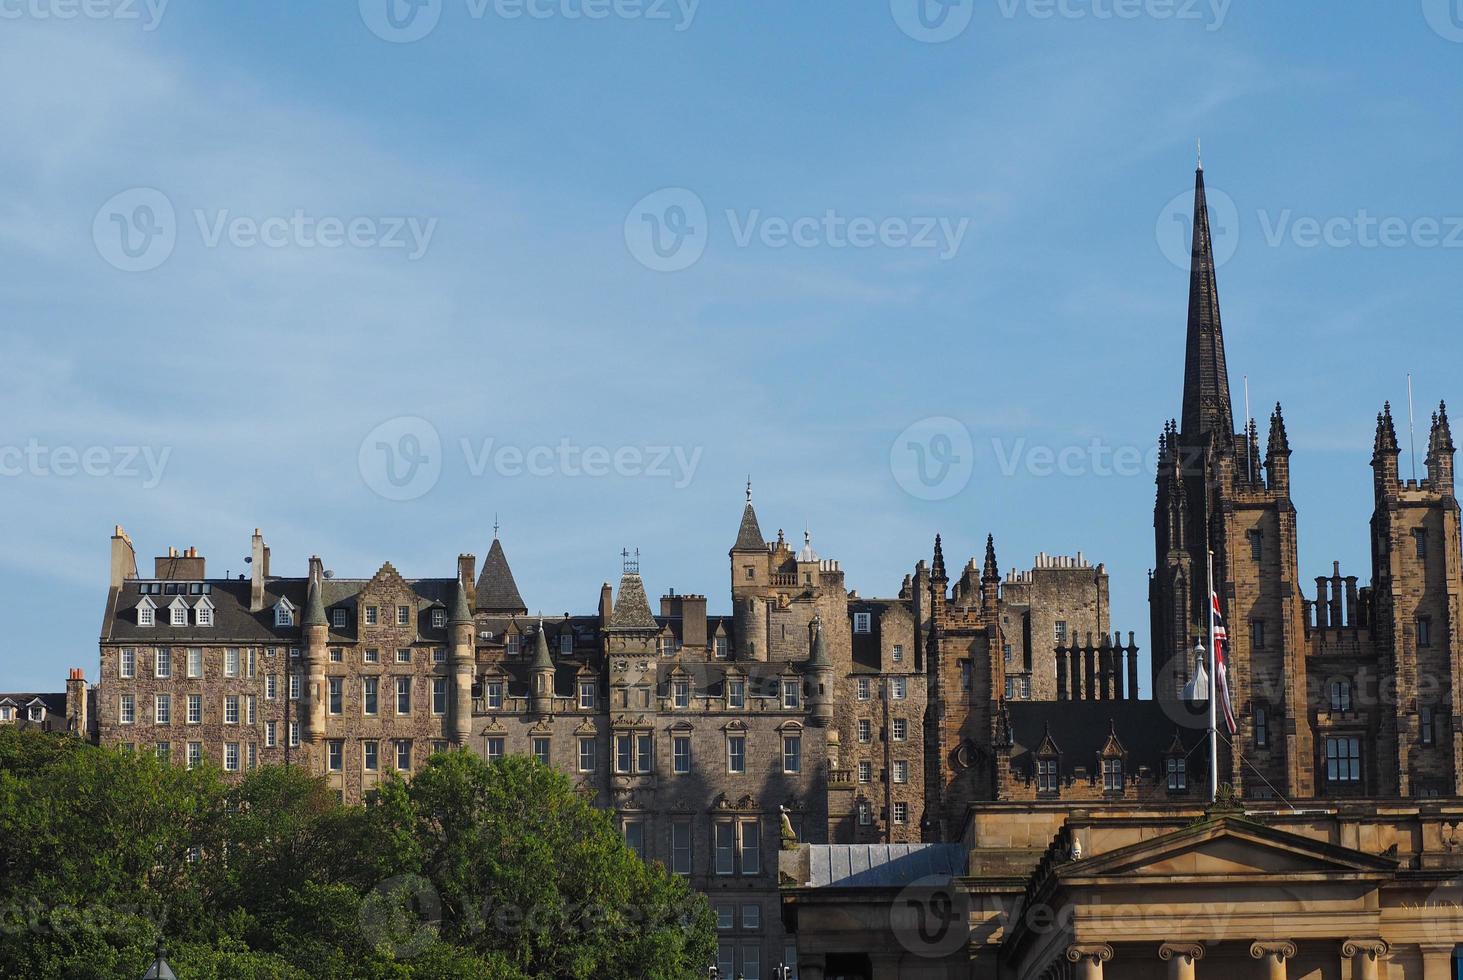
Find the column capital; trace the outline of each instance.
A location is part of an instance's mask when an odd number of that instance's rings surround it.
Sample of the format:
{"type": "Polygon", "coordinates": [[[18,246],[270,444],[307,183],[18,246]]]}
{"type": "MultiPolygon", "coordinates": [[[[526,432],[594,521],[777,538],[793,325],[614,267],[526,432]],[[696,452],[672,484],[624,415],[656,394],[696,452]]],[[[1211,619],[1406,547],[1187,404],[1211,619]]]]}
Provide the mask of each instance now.
{"type": "Polygon", "coordinates": [[[1363,955],[1373,960],[1379,959],[1390,951],[1390,946],[1386,941],[1379,939],[1348,939],[1341,945],[1341,955],[1346,958],[1363,955]]]}
{"type": "Polygon", "coordinates": [[[1255,959],[1262,959],[1268,956],[1276,956],[1281,962],[1296,957],[1297,949],[1294,943],[1289,941],[1255,941],[1250,948],[1250,955],[1255,959]]]}
{"type": "Polygon", "coordinates": [[[1089,960],[1096,963],[1104,963],[1109,961],[1113,958],[1114,952],[1112,946],[1108,944],[1077,944],[1068,947],[1065,952],[1066,959],[1071,962],[1078,963],[1084,960],[1089,960]]]}
{"type": "Polygon", "coordinates": [[[1179,942],[1171,943],[1167,942],[1160,945],[1158,953],[1160,960],[1167,962],[1177,957],[1191,961],[1196,961],[1205,957],[1205,947],[1199,942],[1179,942]]]}

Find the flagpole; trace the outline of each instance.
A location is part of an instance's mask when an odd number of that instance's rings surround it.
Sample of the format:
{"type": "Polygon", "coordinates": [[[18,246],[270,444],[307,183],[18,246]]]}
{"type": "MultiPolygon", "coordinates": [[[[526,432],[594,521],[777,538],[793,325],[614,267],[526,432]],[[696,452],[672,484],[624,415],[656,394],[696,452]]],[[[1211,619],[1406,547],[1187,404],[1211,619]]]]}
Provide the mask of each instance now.
{"type": "Polygon", "coordinates": [[[1214,627],[1214,604],[1216,594],[1213,587],[1213,552],[1211,548],[1208,552],[1207,590],[1210,597],[1206,605],[1208,623],[1209,671],[1209,740],[1211,760],[1210,773],[1210,803],[1217,802],[1219,780],[1219,761],[1217,723],[1217,700],[1220,690],[1217,668],[1217,650],[1214,627]]]}

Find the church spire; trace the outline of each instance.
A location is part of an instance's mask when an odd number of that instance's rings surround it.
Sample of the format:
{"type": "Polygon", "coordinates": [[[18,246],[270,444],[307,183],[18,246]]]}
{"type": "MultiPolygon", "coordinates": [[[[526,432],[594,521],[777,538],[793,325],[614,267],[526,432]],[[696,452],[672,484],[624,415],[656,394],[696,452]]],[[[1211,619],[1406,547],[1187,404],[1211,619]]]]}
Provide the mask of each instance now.
{"type": "Polygon", "coordinates": [[[1213,432],[1224,446],[1232,443],[1235,433],[1222,330],[1213,245],[1202,163],[1196,173],[1196,183],[1191,254],[1191,275],[1181,433],[1190,441],[1213,432]]]}

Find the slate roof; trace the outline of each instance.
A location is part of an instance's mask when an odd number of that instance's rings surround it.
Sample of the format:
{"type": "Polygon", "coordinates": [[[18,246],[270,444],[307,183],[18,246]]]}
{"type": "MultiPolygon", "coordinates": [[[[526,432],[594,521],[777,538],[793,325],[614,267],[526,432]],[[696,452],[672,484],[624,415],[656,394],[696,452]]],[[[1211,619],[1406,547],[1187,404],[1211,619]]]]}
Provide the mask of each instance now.
{"type": "Polygon", "coordinates": [[[750,498],[745,506],[736,541],[732,550],[745,551],[764,551],[768,547],[763,536],[750,498]]]}
{"type": "Polygon", "coordinates": [[[659,630],[659,624],[651,611],[647,594],[640,576],[633,572],[627,572],[622,575],[612,614],[606,628],[613,629],[640,629],[659,630]]]}
{"type": "Polygon", "coordinates": [[[66,715],[66,693],[0,693],[0,704],[9,704],[15,708],[15,718],[13,722],[5,723],[23,731],[63,732],[68,730],[68,721],[66,715]],[[28,707],[38,699],[45,708],[47,713],[42,723],[28,721],[28,707]]]}
{"type": "Polygon", "coordinates": [[[921,879],[932,879],[928,884],[938,884],[967,873],[967,851],[963,844],[836,844],[832,845],[809,845],[809,880],[804,886],[816,888],[899,888],[921,879]]]}
{"type": "MultiPolygon", "coordinates": [[[[1115,733],[1127,755],[1126,769],[1135,773],[1140,765],[1158,773],[1177,732],[1184,749],[1191,750],[1205,741],[1205,729],[1188,727],[1184,716],[1185,706],[1176,702],[1142,701],[1079,701],[1039,702],[1010,701],[1006,703],[1014,743],[1011,763],[1020,771],[1034,771],[1035,755],[1048,732],[1061,754],[1064,767],[1083,766],[1092,772],[1111,734],[1115,733]]],[[[1191,767],[1208,764],[1201,751],[1190,753],[1191,767]]]]}
{"type": "Polygon", "coordinates": [[[499,540],[495,538],[486,557],[476,586],[477,610],[490,613],[527,614],[527,608],[519,591],[499,540]]]}

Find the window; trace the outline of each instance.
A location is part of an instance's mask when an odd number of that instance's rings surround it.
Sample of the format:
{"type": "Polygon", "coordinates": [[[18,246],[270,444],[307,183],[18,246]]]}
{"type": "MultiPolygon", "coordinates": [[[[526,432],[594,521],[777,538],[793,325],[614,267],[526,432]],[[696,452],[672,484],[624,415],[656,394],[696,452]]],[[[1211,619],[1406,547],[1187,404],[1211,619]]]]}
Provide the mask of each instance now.
{"type": "Polygon", "coordinates": [[[188,769],[192,769],[201,764],[203,757],[203,743],[195,741],[187,743],[186,765],[188,769]]]}
{"type": "Polygon", "coordinates": [[[365,624],[369,626],[374,626],[378,624],[379,618],[379,611],[377,606],[367,606],[365,609],[365,624]]]}
{"type": "Polygon", "coordinates": [[[739,735],[728,736],[727,745],[728,749],[728,771],[732,773],[746,773],[746,741],[745,736],[739,735]]]}
{"type": "Polygon", "coordinates": [[[1412,531],[1415,545],[1415,554],[1417,559],[1427,559],[1427,533],[1425,529],[1419,528],[1412,531]]]}
{"type": "Polygon", "coordinates": [[[902,644],[895,644],[892,648],[892,662],[895,664],[902,664],[904,659],[904,649],[902,644]]]}
{"type": "Polygon", "coordinates": [[[341,715],[343,711],[343,677],[331,677],[327,679],[328,689],[328,712],[332,715],[341,715]]]}
{"type": "Polygon", "coordinates": [[[971,660],[961,660],[959,663],[961,678],[961,687],[963,691],[969,693],[972,689],[973,677],[971,660]]]}
{"type": "Polygon", "coordinates": [[[1250,623],[1250,635],[1252,649],[1263,649],[1265,646],[1265,636],[1264,621],[1260,620],[1252,620],[1250,623]]]}
{"type": "Polygon", "coordinates": [[[1054,625],[1054,637],[1055,643],[1059,646],[1064,646],[1068,638],[1068,622],[1061,620],[1057,620],[1054,625]]]}
{"type": "Polygon", "coordinates": [[[445,753],[449,751],[449,744],[447,740],[439,739],[434,739],[431,743],[431,754],[434,755],[445,753]]]}
{"type": "Polygon", "coordinates": [[[643,822],[639,820],[626,820],[623,825],[624,836],[627,846],[643,861],[645,857],[645,839],[643,822]]]}
{"type": "Polygon", "coordinates": [[[436,715],[444,715],[447,710],[447,679],[443,677],[433,678],[432,687],[432,713],[436,715]]]}
{"type": "Polygon", "coordinates": [[[433,608],[431,616],[431,620],[433,628],[440,629],[446,627],[446,610],[441,608],[433,608]]]}
{"type": "Polygon", "coordinates": [[[908,803],[900,801],[893,804],[893,823],[897,825],[904,825],[908,823],[908,803]]]}
{"type": "Polygon", "coordinates": [[[653,740],[651,733],[622,733],[615,736],[616,758],[616,771],[622,773],[650,773],[652,766],[652,748],[653,740]]]}
{"type": "Polygon", "coordinates": [[[1037,764],[1038,792],[1043,793],[1057,793],[1059,789],[1059,764],[1057,759],[1048,757],[1039,759],[1037,764]]]}
{"type": "Polygon", "coordinates": [[[411,714],[411,677],[397,677],[395,681],[396,699],[396,714],[401,715],[411,714]]]}
{"type": "Polygon", "coordinates": [[[858,612],[854,614],[854,632],[857,634],[867,634],[871,632],[871,614],[866,612],[858,612]]]}
{"type": "Polygon", "coordinates": [[[369,648],[364,651],[363,658],[363,662],[369,664],[375,664],[380,662],[380,653],[379,649],[369,648]]]}
{"type": "Polygon", "coordinates": [[[224,698],[224,723],[228,725],[238,725],[240,720],[239,709],[239,695],[226,695],[224,698]]]}
{"type": "Polygon", "coordinates": [[[1008,665],[1012,663],[1014,658],[1014,653],[1012,644],[1008,643],[1003,643],[1003,662],[1008,665]]]}
{"type": "Polygon", "coordinates": [[[755,819],[740,821],[740,845],[741,875],[755,875],[760,873],[760,837],[759,822],[755,819]]]}
{"type": "Polygon", "coordinates": [[[1356,737],[1326,737],[1325,742],[1327,773],[1327,782],[1339,784],[1352,784],[1359,783],[1361,779],[1361,766],[1360,739],[1356,737]]]}
{"type": "Polygon", "coordinates": [[[198,694],[187,694],[186,715],[186,723],[191,725],[194,724],[201,724],[202,720],[202,695],[198,694]]]}
{"type": "Polygon", "coordinates": [[[1416,625],[1416,635],[1418,647],[1429,647],[1432,645],[1431,630],[1431,619],[1425,616],[1417,618],[1416,625]]]}
{"type": "Polygon", "coordinates": [[[399,664],[410,664],[412,661],[411,649],[398,648],[396,652],[396,662],[399,664]]]}
{"type": "Polygon", "coordinates": [[[690,822],[682,820],[672,823],[672,839],[671,843],[672,857],[672,865],[671,869],[673,873],[688,876],[692,873],[692,826],[690,822]]]}
{"type": "Polygon", "coordinates": [[[503,701],[503,687],[502,682],[496,681],[492,681],[485,684],[487,707],[491,709],[501,709],[503,701]]]}
{"type": "Polygon", "coordinates": [[[412,767],[412,742],[408,740],[395,740],[395,747],[396,769],[403,771],[410,771],[412,767]]]}
{"type": "Polygon", "coordinates": [[[238,742],[227,742],[224,746],[223,767],[225,771],[232,772],[238,772],[240,768],[240,747],[238,742]]]}
{"type": "Polygon", "coordinates": [[[892,781],[896,784],[904,784],[908,782],[908,762],[904,760],[895,760],[892,764],[892,781]]]}
{"type": "Polygon", "coordinates": [[[405,626],[410,625],[410,607],[406,605],[398,605],[396,609],[396,624],[399,626],[405,626]]]}
{"type": "Polygon", "coordinates": [[[574,637],[572,631],[567,627],[560,632],[558,637],[559,651],[561,656],[572,656],[574,652],[574,637]]]}
{"type": "Polygon", "coordinates": [[[894,718],[891,723],[892,727],[892,740],[897,741],[904,741],[907,736],[907,719],[903,718],[894,718]]]}
{"type": "Polygon", "coordinates": [[[673,706],[678,709],[684,709],[689,707],[690,693],[690,684],[686,681],[675,681],[673,684],[673,706]]]}
{"type": "Polygon", "coordinates": [[[657,638],[657,643],[658,653],[662,656],[672,656],[675,652],[675,642],[673,636],[663,635],[657,638]]]}
{"type": "Polygon", "coordinates": [[[362,706],[364,715],[371,716],[378,714],[379,686],[379,677],[363,677],[362,682],[362,706]]]}
{"type": "Polygon", "coordinates": [[[717,957],[718,977],[734,977],[734,948],[730,943],[719,944],[717,957]]]}
{"type": "Polygon", "coordinates": [[[164,679],[171,678],[172,674],[171,648],[160,648],[156,650],[155,659],[155,677],[164,679]]]}
{"type": "Polygon", "coordinates": [[[1187,782],[1186,759],[1179,757],[1171,757],[1166,760],[1167,774],[1167,787],[1170,792],[1179,792],[1187,789],[1187,782]]]}
{"type": "Polygon", "coordinates": [[[761,948],[760,943],[742,943],[742,966],[740,975],[745,980],[761,980],[761,948]]]}
{"type": "Polygon", "coordinates": [[[737,679],[727,679],[727,695],[728,707],[732,709],[741,709],[745,707],[746,684],[745,680],[737,679]]]}
{"type": "Polygon", "coordinates": [[[1264,748],[1268,746],[1268,712],[1266,708],[1258,707],[1254,711],[1255,744],[1257,748],[1264,748]]]}
{"type": "Polygon", "coordinates": [[[292,720],[288,722],[288,743],[290,747],[298,747],[300,744],[300,726],[298,720],[292,720]]]}
{"type": "Polygon", "coordinates": [[[340,648],[332,648],[329,652],[329,661],[333,663],[339,663],[343,662],[343,650],[340,648]]]}
{"type": "Polygon", "coordinates": [[[347,628],[347,614],[345,609],[336,608],[332,612],[332,624],[334,629],[340,630],[347,628]]]}
{"type": "Polygon", "coordinates": [[[636,771],[643,774],[651,772],[653,767],[653,736],[649,733],[639,733],[636,737],[636,771]]]}
{"type": "Polygon", "coordinates": [[[266,748],[272,748],[276,746],[277,740],[276,721],[267,721],[265,725],[264,735],[265,739],[264,743],[266,748]]]}
{"type": "Polygon", "coordinates": [[[224,676],[227,678],[238,678],[240,670],[240,651],[236,648],[231,648],[224,651],[224,676]]]}
{"type": "Polygon", "coordinates": [[[729,652],[728,638],[722,636],[718,636],[714,638],[714,654],[717,659],[727,659],[729,652]]]}
{"type": "Polygon", "coordinates": [[[446,649],[441,647],[433,648],[432,655],[432,660],[434,664],[440,665],[447,663],[446,649]]]}
{"type": "Polygon", "coordinates": [[[673,765],[675,774],[685,774],[691,772],[691,740],[689,736],[678,735],[673,737],[673,765]]]}
{"type": "Polygon", "coordinates": [[[1020,695],[1022,699],[1030,700],[1031,696],[1031,679],[1030,675],[1023,675],[1019,678],[1020,686],[1020,695]]]}
{"type": "Polygon", "coordinates": [[[148,604],[140,604],[137,608],[137,613],[138,625],[144,627],[151,627],[155,625],[155,608],[148,604]]]}
{"type": "Polygon", "coordinates": [[[247,768],[254,771],[258,766],[258,748],[257,743],[249,742],[247,748],[247,768]]]}
{"type": "Polygon", "coordinates": [[[860,743],[870,743],[872,739],[872,725],[870,719],[858,719],[857,725],[858,739],[860,743]]]}
{"type": "Polygon", "coordinates": [[[176,600],[170,606],[170,625],[175,626],[185,626],[188,624],[187,607],[185,603],[181,600],[176,600]]]}
{"type": "Polygon", "coordinates": [[[343,769],[343,740],[331,740],[328,744],[328,767],[330,772],[341,772],[343,769]]]}
{"type": "Polygon", "coordinates": [[[551,741],[549,737],[541,736],[534,736],[531,740],[531,751],[534,758],[543,765],[551,765],[551,741]]]}
{"type": "Polygon", "coordinates": [[[864,701],[870,700],[871,694],[871,686],[869,678],[863,677],[857,678],[857,700],[864,701]]]}
{"type": "Polygon", "coordinates": [[[171,724],[171,696],[168,694],[157,694],[155,697],[155,709],[154,711],[155,723],[159,725],[166,725],[171,724]]]}
{"type": "Polygon", "coordinates": [[[275,627],[292,627],[294,624],[293,609],[286,601],[282,600],[275,608],[275,627]]]}
{"type": "Polygon", "coordinates": [[[160,763],[165,764],[169,764],[171,757],[171,747],[170,743],[164,742],[158,742],[155,746],[155,756],[160,763]]]}
{"type": "Polygon", "coordinates": [[[200,627],[213,627],[213,608],[209,605],[200,602],[195,608],[195,617],[196,625],[200,627]]]}
{"type": "Polygon", "coordinates": [[[520,637],[516,634],[511,634],[505,637],[505,651],[508,656],[515,656],[519,654],[520,650],[520,637]]]}
{"type": "Polygon", "coordinates": [[[784,709],[792,710],[799,708],[799,685],[797,681],[793,680],[784,680],[782,684],[782,705],[784,709]]]}
{"type": "Polygon", "coordinates": [[[203,673],[203,651],[199,648],[189,648],[186,652],[186,677],[192,679],[201,678],[203,673]]]}
{"type": "Polygon", "coordinates": [[[1434,741],[1434,716],[1432,707],[1422,707],[1419,712],[1419,736],[1423,745],[1432,745],[1434,741]]]}
{"type": "Polygon", "coordinates": [[[485,745],[486,757],[490,763],[501,760],[504,754],[504,738],[499,736],[495,736],[486,738],[485,745]]]}
{"type": "Polygon", "coordinates": [[[1105,792],[1116,793],[1122,793],[1124,788],[1122,759],[1118,758],[1102,759],[1103,787],[1105,792]]]}
{"type": "Polygon", "coordinates": [[[901,677],[895,677],[890,680],[890,695],[892,700],[902,700],[906,698],[907,694],[907,678],[901,677]]]}
{"type": "Polygon", "coordinates": [[[379,768],[379,743],[373,740],[363,741],[363,770],[370,772],[376,772],[379,768]]]}
{"type": "Polygon", "coordinates": [[[119,723],[126,725],[134,724],[136,715],[135,710],[135,697],[131,694],[122,694],[119,700],[119,723]]]}
{"type": "Polygon", "coordinates": [[[1261,530],[1253,529],[1247,532],[1250,545],[1251,555],[1253,561],[1258,562],[1262,560],[1263,552],[1263,534],[1261,530]]]}
{"type": "Polygon", "coordinates": [[[578,771],[585,773],[595,772],[597,766],[597,751],[596,742],[593,737],[581,737],[578,742],[578,771]]]}
{"type": "Polygon", "coordinates": [[[266,700],[275,700],[277,696],[278,679],[276,675],[270,674],[265,676],[265,693],[264,695],[266,700]]]}
{"type": "Polygon", "coordinates": [[[579,681],[579,707],[584,710],[592,710],[595,706],[597,682],[593,681],[579,681]]]}
{"type": "Polygon", "coordinates": [[[784,773],[792,774],[801,772],[802,744],[800,735],[784,735],[783,740],[783,769],[784,773]]]}
{"type": "Polygon", "coordinates": [[[858,782],[862,784],[867,784],[871,782],[872,774],[872,765],[870,761],[866,760],[859,761],[857,770],[858,776],[858,782]]]}
{"type": "Polygon", "coordinates": [[[1330,693],[1331,707],[1332,712],[1349,712],[1352,708],[1352,690],[1350,682],[1345,680],[1332,681],[1330,693]]]}
{"type": "Polygon", "coordinates": [[[135,677],[136,663],[136,659],[135,650],[131,648],[125,648],[120,651],[118,671],[121,678],[130,679],[135,677]]]}
{"type": "Polygon", "coordinates": [[[869,802],[861,800],[857,805],[858,817],[858,823],[862,826],[868,826],[872,824],[872,809],[869,802]]]}
{"type": "Polygon", "coordinates": [[[1005,700],[1010,700],[1014,698],[1015,682],[1015,678],[1011,676],[1005,677],[1004,694],[1005,700]]]}

